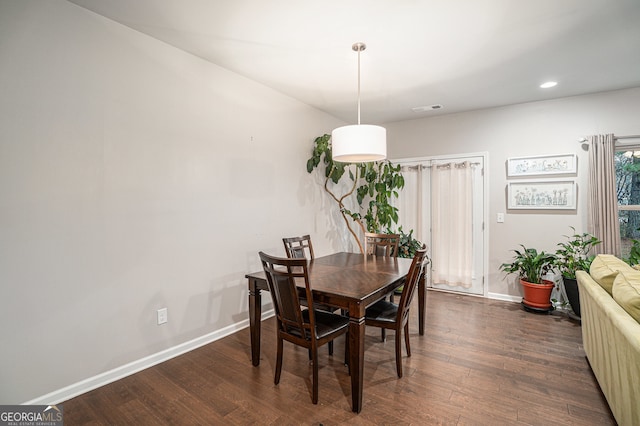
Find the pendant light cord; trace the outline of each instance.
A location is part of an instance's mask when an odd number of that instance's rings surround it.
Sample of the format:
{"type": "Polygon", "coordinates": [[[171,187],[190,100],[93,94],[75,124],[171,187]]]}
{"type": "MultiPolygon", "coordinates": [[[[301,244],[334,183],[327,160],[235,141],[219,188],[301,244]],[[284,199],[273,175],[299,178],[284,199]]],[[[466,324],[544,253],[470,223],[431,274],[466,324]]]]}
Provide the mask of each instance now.
{"type": "Polygon", "coordinates": [[[361,83],[361,64],[360,55],[362,51],[366,49],[366,44],[361,42],[357,42],[352,45],[352,49],[358,53],[358,118],[357,122],[359,126],[361,123],[361,111],[360,107],[361,99],[360,89],[361,83]]]}
{"type": "Polygon", "coordinates": [[[360,60],[361,48],[358,48],[358,121],[357,121],[359,126],[361,123],[360,101],[360,60]]]}

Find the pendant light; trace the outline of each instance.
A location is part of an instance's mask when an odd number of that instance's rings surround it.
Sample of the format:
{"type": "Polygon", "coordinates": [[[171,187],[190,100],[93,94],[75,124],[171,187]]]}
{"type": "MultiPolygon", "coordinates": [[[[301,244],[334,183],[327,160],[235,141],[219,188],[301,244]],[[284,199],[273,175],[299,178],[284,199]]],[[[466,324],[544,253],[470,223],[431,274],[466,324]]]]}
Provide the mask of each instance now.
{"type": "Polygon", "coordinates": [[[360,52],[366,49],[366,44],[359,42],[352,45],[352,49],[358,53],[358,124],[345,126],[337,128],[332,131],[332,157],[334,161],[349,163],[368,162],[379,161],[386,158],[386,129],[380,126],[360,124],[360,52]]]}

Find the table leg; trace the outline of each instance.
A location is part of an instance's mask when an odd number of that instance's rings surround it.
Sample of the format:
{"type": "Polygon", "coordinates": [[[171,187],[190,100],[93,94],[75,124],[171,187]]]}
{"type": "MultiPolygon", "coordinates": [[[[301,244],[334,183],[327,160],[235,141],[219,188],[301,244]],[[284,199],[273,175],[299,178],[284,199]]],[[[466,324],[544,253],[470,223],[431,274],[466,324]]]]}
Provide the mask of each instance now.
{"type": "Polygon", "coordinates": [[[424,335],[425,320],[426,298],[426,286],[425,273],[421,273],[418,283],[418,299],[419,309],[418,313],[419,319],[419,335],[424,335]]]}
{"type": "Polygon", "coordinates": [[[249,317],[250,325],[251,347],[252,364],[257,367],[260,362],[260,349],[261,327],[261,291],[257,286],[256,280],[249,278],[248,284],[249,286],[249,317]]]}
{"type": "Polygon", "coordinates": [[[362,411],[363,389],[363,376],[364,354],[365,327],[364,318],[357,318],[351,317],[349,325],[349,346],[350,364],[349,368],[351,377],[352,407],[352,411],[358,413],[362,411]]]}

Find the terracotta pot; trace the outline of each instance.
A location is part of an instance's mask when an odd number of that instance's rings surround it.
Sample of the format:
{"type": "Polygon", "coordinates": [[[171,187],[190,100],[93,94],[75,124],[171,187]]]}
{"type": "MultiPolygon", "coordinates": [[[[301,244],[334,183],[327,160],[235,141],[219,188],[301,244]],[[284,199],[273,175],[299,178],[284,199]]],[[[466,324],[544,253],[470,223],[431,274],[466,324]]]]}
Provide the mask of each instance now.
{"type": "Polygon", "coordinates": [[[523,288],[524,296],[522,302],[525,306],[536,310],[545,311],[549,311],[553,309],[553,306],[550,300],[551,294],[554,287],[554,283],[544,279],[542,284],[538,284],[530,283],[521,279],[519,280],[523,288]]]}

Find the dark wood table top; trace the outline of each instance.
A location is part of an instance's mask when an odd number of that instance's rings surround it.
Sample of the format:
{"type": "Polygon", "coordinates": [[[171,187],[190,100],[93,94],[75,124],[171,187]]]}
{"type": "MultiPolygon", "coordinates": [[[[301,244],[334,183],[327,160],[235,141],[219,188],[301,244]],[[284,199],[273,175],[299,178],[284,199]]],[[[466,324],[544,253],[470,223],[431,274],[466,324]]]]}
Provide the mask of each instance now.
{"type": "MultiPolygon", "coordinates": [[[[309,261],[309,278],[315,301],[347,309],[353,309],[354,303],[362,307],[357,312],[378,300],[385,294],[395,289],[408,273],[412,259],[390,258],[342,252],[317,258],[309,261]]],[[[264,281],[263,289],[266,289],[266,278],[263,271],[246,274],[246,277],[264,281]]]]}

